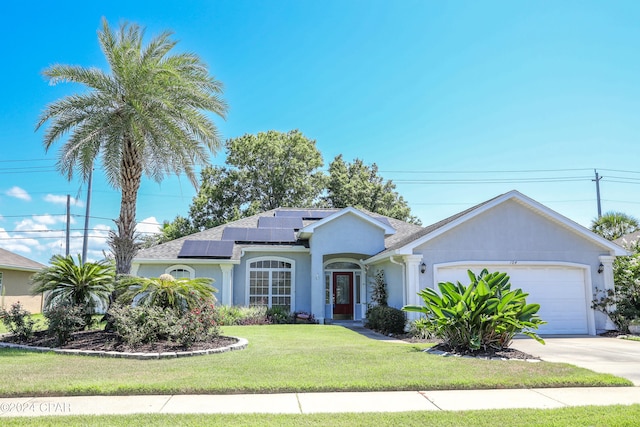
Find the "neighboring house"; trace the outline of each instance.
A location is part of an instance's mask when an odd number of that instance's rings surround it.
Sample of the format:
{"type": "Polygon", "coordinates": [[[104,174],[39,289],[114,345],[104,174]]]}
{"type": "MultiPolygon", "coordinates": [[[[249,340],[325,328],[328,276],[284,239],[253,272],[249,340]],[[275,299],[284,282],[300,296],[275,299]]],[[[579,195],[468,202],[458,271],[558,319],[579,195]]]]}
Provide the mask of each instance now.
{"type": "Polygon", "coordinates": [[[438,282],[459,280],[468,284],[467,268],[479,273],[482,268],[509,273],[513,287],[521,288],[530,294],[528,301],[541,303],[540,316],[549,323],[540,328],[540,333],[575,334],[595,334],[597,330],[613,329],[610,320],[590,307],[595,289],[613,289],[612,264],[615,256],[627,254],[622,248],[516,191],[511,191],[427,227],[423,227],[353,208],[320,210],[290,209],[275,209],[140,251],[134,260],[132,273],[149,278],[168,273],[178,277],[211,277],[219,291],[218,298],[222,304],[282,306],[288,310],[311,312],[321,323],[338,319],[363,319],[371,293],[371,283],[377,270],[383,269],[388,287],[389,305],[399,308],[406,304],[422,304],[417,292],[425,287],[434,288],[438,282]]]}
{"type": "Polygon", "coordinates": [[[623,247],[628,248],[637,245],[640,240],[640,231],[635,231],[635,232],[627,234],[617,239],[613,240],[613,242],[623,247]]]}
{"type": "Polygon", "coordinates": [[[46,266],[37,262],[3,249],[0,249],[0,305],[4,308],[8,308],[14,303],[19,301],[25,309],[33,313],[38,313],[42,311],[42,306],[43,300],[41,295],[32,296],[30,292],[31,284],[30,278],[36,272],[46,266]]]}

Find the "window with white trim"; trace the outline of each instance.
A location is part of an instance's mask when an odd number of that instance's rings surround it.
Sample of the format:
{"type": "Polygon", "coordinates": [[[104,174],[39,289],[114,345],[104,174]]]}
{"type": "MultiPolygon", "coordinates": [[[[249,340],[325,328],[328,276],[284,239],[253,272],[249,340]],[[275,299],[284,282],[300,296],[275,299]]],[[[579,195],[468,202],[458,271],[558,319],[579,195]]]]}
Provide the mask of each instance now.
{"type": "Polygon", "coordinates": [[[195,277],[195,270],[189,266],[183,265],[176,265],[170,267],[165,270],[165,273],[170,275],[177,279],[183,278],[192,279],[195,277]]]}
{"type": "Polygon", "coordinates": [[[3,288],[2,284],[3,274],[4,273],[0,272],[0,295],[3,295],[3,288]]]}
{"type": "Polygon", "coordinates": [[[278,259],[264,259],[249,263],[249,305],[254,306],[280,307],[288,311],[292,310],[293,269],[292,262],[278,259]]]}

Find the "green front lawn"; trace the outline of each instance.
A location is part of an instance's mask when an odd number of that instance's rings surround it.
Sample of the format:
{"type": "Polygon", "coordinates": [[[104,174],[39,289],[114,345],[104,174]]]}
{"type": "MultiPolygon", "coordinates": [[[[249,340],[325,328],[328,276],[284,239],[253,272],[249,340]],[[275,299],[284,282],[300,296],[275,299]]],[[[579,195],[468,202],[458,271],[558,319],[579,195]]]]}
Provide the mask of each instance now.
{"type": "Polygon", "coordinates": [[[395,344],[373,340],[339,326],[300,325],[223,327],[224,334],[243,337],[249,340],[249,349],[213,355],[163,360],[137,360],[58,355],[51,353],[35,353],[5,349],[0,351],[0,396],[171,394],[206,393],[216,394],[333,391],[419,390],[590,386],[632,385],[628,380],[568,365],[543,362],[533,363],[518,361],[491,361],[435,356],[422,352],[428,345],[395,344]]]}
{"type": "Polygon", "coordinates": [[[433,425],[441,427],[475,426],[480,427],[511,426],[544,427],[555,426],[560,427],[583,426],[637,426],[640,418],[640,405],[599,407],[595,406],[552,409],[519,409],[451,412],[429,411],[394,413],[367,413],[288,415],[254,414],[205,415],[201,414],[178,415],[166,414],[111,416],[69,416],[22,418],[2,418],[2,425],[9,427],[45,426],[96,425],[108,427],[126,427],[134,425],[172,426],[240,426],[244,427],[285,426],[377,426],[418,426],[433,425]]]}

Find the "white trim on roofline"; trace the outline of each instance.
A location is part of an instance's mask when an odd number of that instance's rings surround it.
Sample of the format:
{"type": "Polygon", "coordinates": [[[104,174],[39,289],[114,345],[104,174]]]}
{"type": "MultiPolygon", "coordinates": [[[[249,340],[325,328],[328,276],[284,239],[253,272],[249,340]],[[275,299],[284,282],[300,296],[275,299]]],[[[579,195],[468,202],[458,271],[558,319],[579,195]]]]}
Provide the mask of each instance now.
{"type": "Polygon", "coordinates": [[[175,265],[176,263],[187,264],[240,264],[241,260],[225,259],[219,259],[211,258],[207,259],[199,258],[177,258],[157,259],[137,259],[132,262],[132,266],[134,265],[151,264],[166,264],[175,265]]]}
{"type": "Polygon", "coordinates": [[[41,265],[43,266],[39,268],[35,267],[23,267],[8,265],[0,265],[0,269],[7,270],[17,271],[34,272],[40,271],[42,268],[46,268],[47,266],[45,265],[41,265]]]}
{"type": "Polygon", "coordinates": [[[513,190],[500,196],[464,215],[409,243],[402,247],[389,252],[374,256],[365,261],[366,264],[374,263],[392,256],[399,255],[408,255],[413,254],[413,250],[417,247],[443,234],[465,222],[509,200],[514,200],[539,213],[575,233],[609,250],[610,254],[614,256],[625,256],[630,255],[626,250],[610,241],[592,232],[586,228],[549,208],[542,204],[524,195],[516,190],[513,190]]]}
{"type": "Polygon", "coordinates": [[[306,253],[310,252],[310,249],[302,246],[265,246],[261,247],[249,247],[241,248],[241,258],[244,257],[245,252],[257,252],[280,253],[289,253],[291,252],[306,253]]]}
{"type": "Polygon", "coordinates": [[[321,226],[342,216],[349,214],[354,215],[365,221],[370,223],[375,226],[384,230],[385,235],[390,235],[395,234],[396,230],[389,225],[377,220],[373,217],[366,214],[353,207],[347,207],[307,226],[299,230],[298,235],[303,238],[309,238],[316,228],[321,226]]]}

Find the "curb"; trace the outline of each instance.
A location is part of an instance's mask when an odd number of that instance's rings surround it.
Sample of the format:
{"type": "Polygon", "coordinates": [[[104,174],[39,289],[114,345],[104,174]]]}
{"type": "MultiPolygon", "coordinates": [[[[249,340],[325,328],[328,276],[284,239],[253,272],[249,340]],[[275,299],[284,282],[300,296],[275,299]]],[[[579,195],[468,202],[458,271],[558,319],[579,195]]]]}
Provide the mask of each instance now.
{"type": "Polygon", "coordinates": [[[0,342],[0,348],[5,348],[23,350],[34,352],[51,352],[64,355],[74,355],[113,358],[135,359],[142,360],[149,360],[166,359],[184,357],[201,356],[226,352],[246,349],[248,345],[248,340],[238,337],[226,337],[236,339],[237,342],[228,346],[213,349],[188,351],[153,353],[131,352],[105,351],[54,348],[42,347],[37,347],[19,344],[0,342]]]}

